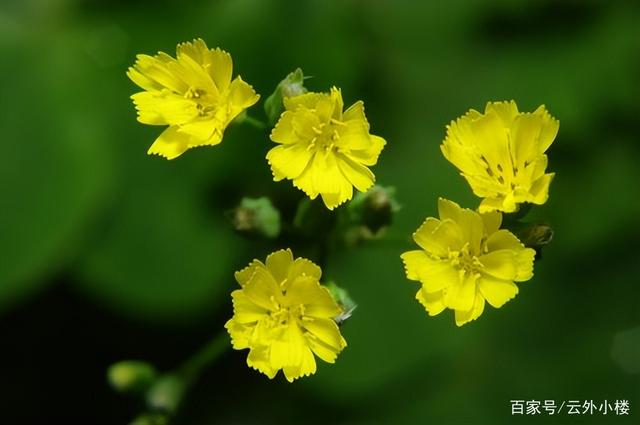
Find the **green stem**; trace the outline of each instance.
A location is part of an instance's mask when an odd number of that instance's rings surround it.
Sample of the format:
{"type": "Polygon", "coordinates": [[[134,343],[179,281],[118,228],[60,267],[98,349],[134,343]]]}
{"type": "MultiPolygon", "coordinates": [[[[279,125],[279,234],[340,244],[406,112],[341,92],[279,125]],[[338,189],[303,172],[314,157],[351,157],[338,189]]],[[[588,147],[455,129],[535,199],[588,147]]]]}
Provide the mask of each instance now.
{"type": "Polygon", "coordinates": [[[228,334],[223,331],[210,341],[191,357],[184,362],[177,371],[180,376],[189,384],[196,380],[203,370],[216,360],[226,349],[230,348],[228,334]]]}
{"type": "Polygon", "coordinates": [[[247,114],[242,121],[242,123],[245,123],[254,127],[258,129],[262,130],[266,129],[267,125],[262,121],[258,119],[252,117],[247,114]]]}
{"type": "Polygon", "coordinates": [[[143,418],[147,415],[154,412],[159,412],[159,414],[172,416],[176,413],[189,390],[201,374],[203,370],[219,357],[229,346],[228,337],[224,331],[212,339],[202,348],[175,370],[159,376],[146,392],[145,398],[149,411],[138,417],[143,418]]]}

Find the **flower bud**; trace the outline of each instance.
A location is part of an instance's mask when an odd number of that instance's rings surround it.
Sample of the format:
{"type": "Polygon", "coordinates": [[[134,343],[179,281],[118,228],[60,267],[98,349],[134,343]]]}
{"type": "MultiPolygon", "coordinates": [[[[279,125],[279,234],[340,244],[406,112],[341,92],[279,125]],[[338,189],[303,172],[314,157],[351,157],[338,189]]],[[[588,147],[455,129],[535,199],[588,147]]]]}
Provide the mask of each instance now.
{"type": "Polygon", "coordinates": [[[535,249],[539,255],[541,248],[549,243],[553,238],[554,232],[548,223],[533,223],[531,224],[526,224],[515,233],[523,244],[527,247],[535,249]]]}
{"type": "Polygon", "coordinates": [[[356,239],[371,239],[380,235],[384,229],[392,223],[393,215],[400,210],[400,206],[395,198],[395,188],[391,187],[384,187],[376,185],[365,193],[358,193],[349,204],[348,208],[350,216],[350,221],[355,225],[359,226],[356,239]]]}
{"type": "Polygon", "coordinates": [[[123,393],[139,393],[143,392],[150,386],[157,376],[157,373],[154,367],[146,362],[129,360],[115,363],[108,368],[107,374],[107,378],[111,386],[117,391],[123,393]]]}
{"type": "Polygon", "coordinates": [[[304,80],[305,78],[301,69],[297,68],[296,70],[288,74],[286,78],[279,83],[274,91],[265,101],[264,106],[266,114],[271,125],[275,124],[283,110],[283,99],[287,97],[294,97],[306,93],[307,90],[304,86],[304,80]]]}
{"type": "Polygon", "coordinates": [[[273,205],[269,199],[265,197],[257,198],[248,198],[244,197],[241,201],[240,205],[228,213],[230,219],[235,230],[240,233],[250,236],[258,236],[271,239],[275,238],[280,234],[281,224],[280,213],[273,205]]]}
{"type": "Polygon", "coordinates": [[[168,375],[160,376],[148,390],[146,396],[146,401],[149,409],[156,412],[164,412],[170,414],[175,413],[182,400],[186,387],[185,380],[176,375],[168,375]]]}

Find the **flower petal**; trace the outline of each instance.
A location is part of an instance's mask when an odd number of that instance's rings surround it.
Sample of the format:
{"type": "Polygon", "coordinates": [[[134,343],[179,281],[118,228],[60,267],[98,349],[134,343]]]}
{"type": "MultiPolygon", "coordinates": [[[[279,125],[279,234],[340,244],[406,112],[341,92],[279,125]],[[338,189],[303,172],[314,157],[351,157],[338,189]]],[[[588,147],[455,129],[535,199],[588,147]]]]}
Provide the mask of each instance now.
{"type": "Polygon", "coordinates": [[[319,340],[337,352],[341,351],[346,345],[346,343],[340,332],[336,323],[331,319],[314,318],[313,320],[305,320],[301,322],[301,326],[305,329],[318,340],[319,340]]]}
{"type": "Polygon", "coordinates": [[[308,109],[314,109],[319,101],[328,98],[328,95],[325,93],[320,93],[311,92],[300,95],[291,97],[287,97],[282,100],[287,111],[295,111],[302,107],[308,109]]]}
{"type": "Polygon", "coordinates": [[[204,117],[181,125],[177,128],[179,132],[193,136],[193,138],[204,142],[210,139],[213,135],[214,131],[223,132],[225,128],[220,128],[217,122],[209,117],[204,117]]]}
{"type": "Polygon", "coordinates": [[[335,155],[316,152],[308,170],[311,174],[310,176],[314,191],[322,195],[323,200],[328,209],[332,209],[348,200],[352,198],[353,188],[338,166],[335,155]]]}
{"type": "Polygon", "coordinates": [[[322,273],[321,268],[311,261],[304,258],[296,258],[289,270],[288,280],[293,281],[296,277],[303,276],[307,276],[312,278],[317,281],[319,281],[321,277],[322,273]]]}
{"type": "Polygon", "coordinates": [[[500,229],[489,236],[485,243],[486,248],[489,252],[493,251],[502,250],[510,250],[517,251],[522,250],[524,246],[515,235],[506,229],[500,229]]]}
{"type": "Polygon", "coordinates": [[[443,291],[444,297],[444,304],[449,308],[456,310],[461,310],[466,311],[472,308],[474,304],[476,296],[476,282],[477,278],[476,275],[469,274],[467,273],[459,278],[456,282],[449,286],[443,291]]]}
{"type": "Polygon", "coordinates": [[[447,258],[450,250],[457,251],[462,247],[463,243],[460,227],[456,223],[449,219],[440,221],[429,216],[413,235],[414,241],[421,247],[430,254],[439,258],[447,258]]]}
{"type": "Polygon", "coordinates": [[[292,124],[294,113],[290,111],[284,111],[281,115],[278,121],[275,126],[271,132],[270,137],[271,140],[277,143],[287,144],[291,144],[299,142],[299,138],[294,131],[292,124]]]}
{"type": "Polygon", "coordinates": [[[514,165],[520,170],[524,169],[526,164],[532,162],[539,156],[540,150],[539,143],[541,127],[541,120],[538,115],[530,114],[521,114],[514,122],[511,131],[510,140],[511,138],[511,151],[515,160],[514,165]]]}
{"type": "Polygon", "coordinates": [[[144,124],[159,125],[174,125],[183,124],[189,122],[198,116],[197,104],[191,100],[170,93],[158,92],[140,92],[131,96],[138,112],[138,121],[144,124]]]}
{"type": "Polygon", "coordinates": [[[505,280],[486,275],[482,275],[478,281],[478,287],[482,295],[490,305],[496,308],[500,308],[502,306],[508,301],[516,296],[519,290],[517,286],[513,281],[505,280]]]}
{"type": "Polygon", "coordinates": [[[509,249],[499,249],[501,250],[492,251],[479,257],[479,261],[483,264],[482,272],[485,276],[487,274],[500,279],[509,280],[513,281],[516,276],[517,270],[517,260],[516,251],[509,249]]]}
{"type": "Polygon", "coordinates": [[[501,120],[502,124],[505,128],[510,127],[513,122],[519,113],[516,103],[513,100],[508,102],[487,102],[485,109],[485,113],[494,112],[501,120]]]}
{"type": "Polygon", "coordinates": [[[474,141],[475,137],[470,128],[470,119],[466,117],[462,117],[447,126],[447,134],[445,140],[441,146],[441,150],[446,159],[458,168],[469,181],[470,176],[486,175],[486,170],[487,164],[482,161],[474,141]]]}
{"type": "Polygon", "coordinates": [[[345,122],[342,126],[338,126],[339,136],[336,144],[341,151],[346,153],[352,151],[357,151],[367,149],[370,147],[371,143],[369,132],[369,124],[365,121],[359,121],[354,120],[345,122]]]}
{"type": "Polygon", "coordinates": [[[529,202],[539,205],[543,204],[547,201],[548,197],[548,193],[550,184],[554,177],[555,173],[549,173],[551,174],[546,174],[534,182],[530,190],[531,196],[528,198],[529,202]]]}
{"type": "Polygon", "coordinates": [[[338,305],[329,292],[327,288],[320,285],[313,277],[303,276],[299,276],[292,281],[285,296],[286,300],[289,305],[304,305],[304,315],[309,317],[325,319],[333,319],[342,313],[342,309],[338,305]]]}
{"type": "Polygon", "coordinates": [[[208,54],[204,56],[205,64],[209,74],[214,82],[219,92],[222,93],[228,88],[231,82],[232,76],[233,63],[230,54],[219,48],[209,50],[208,54]]]}
{"type": "Polygon", "coordinates": [[[346,122],[352,120],[358,121],[362,121],[368,124],[365,113],[364,108],[364,102],[359,100],[353,104],[343,113],[342,120],[346,122]]]}
{"type": "Polygon", "coordinates": [[[536,251],[530,248],[525,248],[527,249],[520,250],[517,255],[517,268],[516,277],[513,279],[517,282],[521,282],[529,280],[533,277],[533,270],[536,251]]]}
{"type": "MultiPolygon", "coordinates": [[[[313,186],[312,175],[313,173],[311,163],[307,167],[297,178],[293,179],[293,185],[304,192],[312,201],[318,196],[318,190],[313,186]]],[[[273,178],[276,179],[276,177],[273,178]]]]}
{"type": "Polygon", "coordinates": [[[190,56],[193,60],[202,65],[204,65],[208,63],[206,56],[208,55],[209,49],[204,41],[200,38],[191,41],[183,42],[178,44],[176,50],[177,56],[185,55],[190,56]]]}
{"type": "Polygon", "coordinates": [[[442,198],[438,198],[438,213],[441,220],[450,219],[456,222],[460,220],[461,207],[456,203],[452,201],[442,198]]]}
{"type": "Polygon", "coordinates": [[[542,119],[542,127],[540,132],[539,147],[541,153],[547,152],[546,151],[552,143],[557,135],[559,128],[559,121],[555,119],[549,114],[544,105],[539,106],[533,114],[541,115],[542,119]]]}
{"type": "Polygon", "coordinates": [[[285,178],[294,179],[300,176],[302,172],[306,169],[312,159],[313,154],[310,150],[306,149],[306,146],[300,143],[279,145],[271,149],[267,154],[267,160],[271,166],[275,182],[285,178]]]}
{"type": "Polygon", "coordinates": [[[238,75],[231,83],[229,87],[229,93],[228,97],[229,105],[229,114],[228,119],[229,121],[233,120],[236,116],[249,107],[253,105],[258,101],[260,97],[254,90],[252,86],[247,83],[238,75]]]}
{"type": "Polygon", "coordinates": [[[503,196],[496,196],[494,197],[485,197],[481,202],[478,209],[481,214],[488,213],[496,211],[502,211],[508,213],[515,212],[516,209],[515,204],[507,206],[505,204],[503,196]]]}
{"type": "Polygon", "coordinates": [[[423,285],[424,290],[431,293],[439,291],[451,285],[457,284],[459,280],[459,276],[458,271],[451,266],[450,262],[431,259],[425,252],[420,250],[404,252],[401,256],[404,263],[407,277],[412,280],[419,280],[423,285]]]}
{"type": "Polygon", "coordinates": [[[164,87],[153,79],[146,76],[134,67],[129,67],[126,74],[130,79],[132,81],[141,88],[147,91],[161,91],[164,87]]]}
{"type": "Polygon", "coordinates": [[[301,365],[303,353],[308,347],[300,329],[295,321],[291,321],[275,340],[271,342],[270,361],[272,367],[277,370],[287,366],[301,365]]]}
{"type": "Polygon", "coordinates": [[[470,310],[465,311],[461,310],[455,310],[455,320],[457,326],[461,326],[465,324],[478,318],[482,313],[484,309],[485,301],[483,297],[476,293],[474,304],[470,310]]]}
{"type": "Polygon", "coordinates": [[[355,161],[367,166],[372,166],[376,164],[379,156],[385,145],[386,145],[386,141],[381,137],[374,135],[369,134],[369,145],[365,148],[361,150],[352,150],[344,154],[355,161]]]}
{"type": "Polygon", "coordinates": [[[333,364],[336,360],[337,356],[341,350],[337,350],[312,335],[307,335],[307,341],[308,345],[315,355],[317,356],[325,362],[333,364]]]}
{"type": "Polygon", "coordinates": [[[498,211],[494,211],[492,212],[484,213],[480,215],[482,219],[484,228],[484,236],[488,236],[492,235],[499,230],[500,226],[502,222],[502,214],[498,211]]]}
{"type": "Polygon", "coordinates": [[[235,272],[234,277],[241,287],[242,286],[246,285],[246,284],[254,274],[256,268],[260,267],[265,269],[265,265],[261,261],[254,259],[248,266],[239,271],[235,272]]]}
{"type": "Polygon", "coordinates": [[[259,306],[271,311],[275,311],[278,307],[281,295],[281,291],[278,284],[274,279],[270,272],[265,269],[258,267],[243,289],[244,293],[248,299],[259,306]]]}
{"type": "Polygon", "coordinates": [[[177,61],[169,64],[173,73],[179,75],[183,81],[188,84],[189,88],[202,90],[209,94],[217,97],[218,91],[213,81],[208,73],[203,66],[188,55],[181,55],[177,57],[177,61]]]}
{"type": "Polygon", "coordinates": [[[479,214],[472,210],[466,208],[462,208],[454,202],[439,197],[438,204],[439,213],[441,220],[450,220],[456,223],[460,231],[460,236],[461,240],[469,243],[471,252],[478,252],[480,246],[480,242],[483,235],[483,223],[479,214]]]}
{"type": "Polygon", "coordinates": [[[238,322],[232,318],[226,322],[225,326],[231,338],[232,346],[234,349],[239,350],[249,348],[249,339],[251,332],[252,327],[244,325],[238,322]]]}
{"type": "Polygon", "coordinates": [[[420,289],[416,294],[416,298],[425,308],[429,316],[434,316],[439,314],[446,308],[443,296],[442,291],[432,293],[424,291],[424,289],[420,289]]]}
{"type": "Polygon", "coordinates": [[[310,143],[312,139],[316,137],[315,129],[320,125],[320,121],[317,115],[312,111],[305,109],[300,109],[295,112],[291,121],[291,126],[299,141],[306,143],[310,143]]]}
{"type": "Polygon", "coordinates": [[[267,346],[256,346],[252,347],[247,358],[247,362],[248,366],[266,375],[271,379],[273,379],[277,373],[278,369],[274,369],[271,365],[270,356],[270,348],[267,346]]]}
{"type": "Polygon", "coordinates": [[[488,113],[471,122],[470,127],[474,135],[475,143],[482,156],[490,168],[492,173],[497,176],[502,175],[507,179],[513,178],[513,169],[507,134],[500,118],[496,113],[488,113]]]}
{"type": "Polygon", "coordinates": [[[339,168],[350,183],[361,192],[366,192],[375,183],[375,176],[367,167],[357,163],[345,156],[338,156],[337,163],[339,168]]]}
{"type": "Polygon", "coordinates": [[[178,157],[188,149],[190,148],[191,136],[179,132],[177,126],[171,126],[164,130],[148,150],[148,154],[156,154],[164,157],[169,160],[178,157]]]}
{"type": "Polygon", "coordinates": [[[152,88],[157,90],[166,89],[176,94],[184,94],[190,86],[169,69],[169,66],[175,64],[176,60],[161,52],[154,57],[147,55],[137,55],[134,69],[145,78],[141,80],[134,74],[132,80],[137,83],[144,82],[145,86],[138,84],[143,88],[147,90],[152,88]],[[147,84],[153,81],[153,86],[147,84]]]}
{"type": "Polygon", "coordinates": [[[282,250],[276,251],[267,256],[266,261],[266,266],[271,275],[273,276],[276,282],[281,283],[288,278],[289,270],[293,262],[293,255],[291,249],[282,250]]]}
{"type": "Polygon", "coordinates": [[[240,324],[245,324],[254,323],[265,317],[269,313],[269,309],[266,308],[257,304],[245,294],[243,290],[236,290],[231,293],[234,310],[234,314],[233,319],[240,324]]]}
{"type": "Polygon", "coordinates": [[[292,382],[296,379],[314,374],[316,371],[316,362],[312,352],[310,348],[305,345],[301,350],[299,363],[291,365],[287,365],[283,367],[283,371],[288,382],[292,382]]]}

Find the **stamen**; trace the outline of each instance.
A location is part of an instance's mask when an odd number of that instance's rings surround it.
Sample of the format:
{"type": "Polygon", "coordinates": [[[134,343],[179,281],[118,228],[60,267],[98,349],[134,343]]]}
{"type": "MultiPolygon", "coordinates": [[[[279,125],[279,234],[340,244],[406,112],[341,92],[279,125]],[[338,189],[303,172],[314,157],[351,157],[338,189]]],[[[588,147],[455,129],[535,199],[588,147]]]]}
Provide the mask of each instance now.
{"type": "Polygon", "coordinates": [[[275,296],[271,295],[270,298],[269,298],[273,306],[277,309],[281,308],[280,307],[280,304],[276,301],[275,296]]]}

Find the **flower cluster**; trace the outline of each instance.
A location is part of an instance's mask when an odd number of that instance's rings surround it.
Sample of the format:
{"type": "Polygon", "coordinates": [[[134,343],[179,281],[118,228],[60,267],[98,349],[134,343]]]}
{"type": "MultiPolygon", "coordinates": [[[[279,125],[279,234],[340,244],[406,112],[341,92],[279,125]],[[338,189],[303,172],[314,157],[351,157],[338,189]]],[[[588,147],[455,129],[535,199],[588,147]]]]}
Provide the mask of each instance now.
{"type": "Polygon", "coordinates": [[[274,252],[268,256],[265,263],[255,260],[242,270],[236,273],[235,277],[241,288],[232,292],[234,315],[225,325],[232,339],[233,349],[250,349],[246,364],[273,379],[280,369],[289,382],[316,372],[315,355],[326,362],[333,363],[346,344],[334,319],[342,314],[343,310],[332,297],[328,289],[320,284],[321,269],[309,260],[302,258],[294,259],[290,249],[274,252]]]}
{"type": "Polygon", "coordinates": [[[483,214],[464,208],[449,200],[440,199],[438,203],[439,219],[429,217],[412,236],[421,249],[405,252],[402,256],[408,279],[420,281],[422,285],[415,298],[424,306],[430,316],[437,315],[446,308],[454,310],[456,324],[460,326],[479,317],[482,313],[486,301],[495,308],[499,308],[518,293],[518,287],[514,282],[522,282],[530,279],[533,274],[534,249],[527,248],[508,230],[500,229],[502,215],[496,212],[483,214]]]}
{"type": "Polygon", "coordinates": [[[559,127],[558,121],[551,117],[543,105],[532,113],[520,113],[514,101],[510,102],[487,102],[484,115],[473,109],[447,126],[447,135],[441,149],[446,159],[456,166],[472,188],[474,194],[483,199],[479,207],[479,212],[500,211],[508,213],[517,211],[519,205],[526,202],[539,205],[547,202],[549,186],[555,173],[545,173],[547,165],[547,157],[545,153],[555,138],[559,127]]]}
{"type": "MultiPolygon", "coordinates": [[[[554,173],[547,173],[547,151],[558,133],[558,122],[541,106],[532,113],[519,112],[515,102],[488,102],[483,114],[473,109],[447,126],[447,135],[440,149],[447,160],[456,166],[481,201],[476,212],[444,199],[438,199],[438,218],[428,217],[412,236],[419,248],[401,254],[407,278],[421,283],[416,297],[431,317],[449,308],[454,311],[458,327],[479,317],[487,303],[498,309],[518,294],[517,282],[531,280],[536,250],[526,246],[509,228],[501,228],[504,214],[517,212],[523,204],[545,204],[554,173]]],[[[269,138],[276,144],[265,155],[275,181],[289,180],[311,200],[321,197],[324,206],[315,203],[325,213],[354,198],[354,188],[360,192],[347,210],[349,218],[339,222],[366,224],[372,237],[392,221],[390,215],[399,208],[392,196],[394,188],[374,187],[375,177],[370,168],[375,165],[387,141],[371,133],[362,100],[345,109],[341,90],[333,86],[328,92],[308,92],[302,70],[297,69],[280,82],[264,104],[268,123],[273,125],[269,138]]],[[[233,316],[225,325],[235,350],[249,349],[246,364],[273,379],[280,370],[289,382],[316,372],[316,357],[331,364],[347,345],[338,327],[356,308],[344,290],[333,283],[321,284],[321,268],[306,258],[295,258],[290,248],[271,253],[264,263],[256,259],[234,275],[241,288],[232,292],[233,316]]],[[[233,78],[232,56],[218,48],[210,50],[202,39],[177,45],[176,58],[161,52],[154,56],[140,55],[126,75],[144,91],[132,95],[140,123],[167,126],[147,152],[173,160],[192,147],[220,144],[230,123],[254,122],[245,112],[261,97],[239,76],[233,78]]],[[[267,198],[244,198],[240,207],[233,210],[234,226],[239,232],[276,239],[281,231],[280,213],[267,198]]],[[[548,240],[551,234],[547,225],[542,237],[533,231],[536,240],[548,240]]],[[[301,209],[294,220],[302,222],[310,210],[301,209]]],[[[313,232],[323,232],[313,225],[313,232]]]]}
{"type": "Polygon", "coordinates": [[[455,323],[460,326],[479,317],[484,309],[485,301],[497,309],[517,295],[519,289],[515,283],[529,280],[533,275],[535,250],[527,247],[508,229],[500,229],[503,213],[517,212],[522,203],[541,204],[546,202],[553,173],[545,173],[548,159],[545,154],[558,132],[558,121],[552,118],[542,105],[534,113],[519,113],[515,102],[488,102],[484,114],[471,110],[447,127],[447,136],[441,147],[444,157],[458,167],[476,195],[482,198],[478,211],[463,208],[451,201],[440,199],[438,203],[439,219],[429,217],[412,236],[421,249],[406,252],[401,255],[408,279],[418,281],[423,285],[415,297],[433,317],[448,308],[455,311],[455,323]]]}
{"type": "Polygon", "coordinates": [[[202,39],[177,45],[176,59],[162,52],[154,56],[138,55],[135,65],[129,68],[127,75],[136,84],[144,90],[131,96],[138,112],[138,121],[145,124],[169,126],[156,140],[148,150],[148,154],[155,154],[171,159],[178,157],[188,149],[199,146],[216,145],[221,143],[225,129],[234,118],[258,101],[259,95],[239,76],[232,80],[232,59],[228,53],[220,49],[209,49],[202,39]]]}
{"type": "MultiPolygon", "coordinates": [[[[346,345],[337,325],[350,316],[355,306],[344,290],[331,283],[329,288],[320,284],[321,268],[304,258],[295,259],[288,248],[269,255],[264,264],[256,260],[235,275],[241,289],[232,292],[234,316],[225,324],[236,350],[249,349],[248,365],[272,378],[281,370],[289,382],[316,372],[316,357],[332,364],[346,345]]],[[[327,209],[331,210],[351,199],[355,189],[365,193],[374,185],[375,177],[369,167],[375,165],[386,141],[370,132],[362,101],[358,101],[345,110],[341,91],[333,86],[328,93],[308,91],[304,85],[305,78],[301,69],[297,69],[280,82],[265,104],[268,123],[274,125],[269,138],[277,144],[265,155],[275,180],[289,179],[312,200],[319,196],[327,209]]],[[[259,101],[259,95],[239,76],[233,78],[232,56],[218,48],[210,50],[202,39],[177,45],[176,58],[161,52],[154,56],[138,55],[135,64],[128,69],[127,76],[143,90],[131,96],[138,113],[138,121],[145,124],[167,126],[147,152],[173,160],[191,147],[221,144],[226,128],[233,122],[248,122],[264,126],[246,114],[246,109],[259,101]]],[[[233,211],[235,229],[247,233],[276,239],[280,231],[280,215],[267,198],[243,198],[242,206],[233,211]]]]}
{"type": "MultiPolygon", "coordinates": [[[[353,198],[353,188],[365,193],[375,183],[375,176],[368,167],[375,165],[386,142],[383,138],[369,133],[370,127],[365,115],[363,101],[358,101],[345,110],[341,91],[334,87],[327,93],[307,92],[303,85],[303,75],[298,69],[278,86],[278,98],[270,97],[270,109],[280,110],[272,104],[277,100],[284,109],[271,133],[271,140],[278,144],[266,156],[276,182],[288,178],[312,200],[319,196],[330,210],[353,198]]],[[[202,39],[177,45],[176,59],[161,52],[154,56],[138,55],[135,65],[129,68],[127,76],[144,90],[131,96],[138,112],[138,121],[145,124],[169,126],[154,142],[147,153],[174,159],[192,147],[220,144],[228,125],[249,107],[258,101],[259,95],[239,76],[232,80],[232,59],[228,53],[220,49],[209,49],[202,39]]]]}
{"type": "Polygon", "coordinates": [[[374,185],[375,177],[368,167],[375,165],[382,150],[386,143],[384,139],[369,133],[369,124],[365,116],[363,102],[359,100],[344,112],[341,91],[334,86],[329,93],[308,93],[293,97],[284,98],[285,111],[281,116],[271,134],[271,139],[280,145],[270,150],[267,156],[275,181],[286,179],[292,180],[293,184],[312,199],[320,195],[327,208],[332,209],[353,197],[353,187],[364,193],[374,185]]]}

